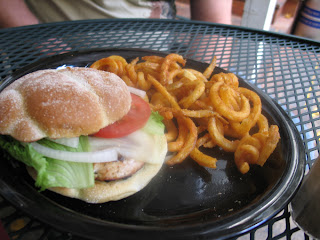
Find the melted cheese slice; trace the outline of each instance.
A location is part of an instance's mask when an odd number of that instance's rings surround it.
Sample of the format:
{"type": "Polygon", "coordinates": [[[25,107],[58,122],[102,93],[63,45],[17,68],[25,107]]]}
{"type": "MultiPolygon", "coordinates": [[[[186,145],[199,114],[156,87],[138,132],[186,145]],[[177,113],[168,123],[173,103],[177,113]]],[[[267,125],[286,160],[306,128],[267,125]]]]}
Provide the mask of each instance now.
{"type": "Polygon", "coordinates": [[[112,148],[116,149],[119,157],[132,158],[136,160],[141,161],[152,164],[162,164],[163,160],[158,158],[159,152],[159,143],[164,135],[153,135],[149,134],[141,130],[139,130],[129,135],[121,138],[115,138],[109,139],[107,138],[89,137],[89,144],[92,151],[100,151],[108,148],[112,148]]]}

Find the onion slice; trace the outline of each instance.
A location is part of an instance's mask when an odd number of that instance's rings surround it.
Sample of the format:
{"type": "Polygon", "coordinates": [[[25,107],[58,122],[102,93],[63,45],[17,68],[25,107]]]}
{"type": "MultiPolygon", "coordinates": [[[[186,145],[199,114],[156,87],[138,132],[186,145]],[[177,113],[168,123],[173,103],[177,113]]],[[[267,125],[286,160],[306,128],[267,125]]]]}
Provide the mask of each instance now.
{"type": "Polygon", "coordinates": [[[34,149],[41,154],[47,157],[48,157],[60,160],[75,162],[84,162],[95,163],[108,162],[117,161],[118,159],[118,152],[117,148],[106,148],[99,151],[89,152],[71,152],[59,150],[52,149],[35,142],[30,143],[34,149]]]}
{"type": "Polygon", "coordinates": [[[30,143],[33,148],[38,152],[43,155],[47,157],[65,161],[76,162],[80,162],[97,163],[117,161],[120,157],[124,157],[128,159],[133,159],[147,163],[154,164],[158,164],[159,158],[155,156],[157,147],[156,135],[151,135],[141,130],[139,130],[125,137],[121,138],[112,139],[108,139],[93,137],[88,138],[91,151],[89,152],[72,152],[54,149],[44,146],[36,142],[30,143]]]}
{"type": "Polygon", "coordinates": [[[146,96],[146,92],[142,90],[128,86],[128,89],[131,93],[141,97],[142,98],[144,98],[146,96]]]}
{"type": "Polygon", "coordinates": [[[48,138],[50,141],[66,146],[74,148],[78,148],[79,144],[79,137],[75,137],[71,138],[60,138],[56,139],[48,138]]]}

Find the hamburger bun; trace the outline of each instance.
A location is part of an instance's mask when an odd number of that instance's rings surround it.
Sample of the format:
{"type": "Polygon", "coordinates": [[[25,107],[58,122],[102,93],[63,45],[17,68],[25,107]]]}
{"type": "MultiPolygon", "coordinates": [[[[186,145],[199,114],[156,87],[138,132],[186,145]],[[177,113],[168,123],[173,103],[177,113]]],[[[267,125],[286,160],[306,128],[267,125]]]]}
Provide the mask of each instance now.
{"type": "Polygon", "coordinates": [[[92,134],[98,131],[102,128],[120,119],[129,111],[131,103],[130,93],[125,83],[116,75],[108,72],[87,68],[67,68],[60,70],[41,70],[25,75],[14,82],[2,91],[0,95],[0,134],[9,135],[20,141],[27,142],[33,142],[45,137],[56,138],[66,138],[92,134]]]}

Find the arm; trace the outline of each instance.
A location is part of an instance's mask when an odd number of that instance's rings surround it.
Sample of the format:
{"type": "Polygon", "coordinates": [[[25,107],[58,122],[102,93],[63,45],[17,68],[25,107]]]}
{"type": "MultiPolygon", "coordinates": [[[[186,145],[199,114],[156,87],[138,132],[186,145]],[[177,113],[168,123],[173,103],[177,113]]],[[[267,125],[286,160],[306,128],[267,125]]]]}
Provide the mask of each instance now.
{"type": "Polygon", "coordinates": [[[23,0],[0,0],[0,28],[15,27],[34,24],[38,24],[39,23],[38,19],[34,16],[27,6],[23,0]]]}
{"type": "Polygon", "coordinates": [[[232,0],[190,0],[191,12],[191,19],[196,20],[214,22],[216,23],[231,24],[232,6],[232,0]]]}

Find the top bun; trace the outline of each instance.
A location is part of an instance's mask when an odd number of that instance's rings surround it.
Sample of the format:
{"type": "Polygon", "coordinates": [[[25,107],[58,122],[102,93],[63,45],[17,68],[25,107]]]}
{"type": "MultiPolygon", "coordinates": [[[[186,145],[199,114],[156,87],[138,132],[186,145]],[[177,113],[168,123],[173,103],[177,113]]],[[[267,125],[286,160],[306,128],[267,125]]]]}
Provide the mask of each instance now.
{"type": "Polygon", "coordinates": [[[120,119],[129,111],[131,104],[131,98],[130,93],[126,85],[117,75],[107,72],[89,68],[80,68],[68,68],[60,70],[40,70],[26,75],[18,79],[3,90],[0,94],[0,134],[10,135],[20,141],[29,142],[36,141],[45,137],[55,138],[70,137],[93,134],[102,128],[120,119]]]}

